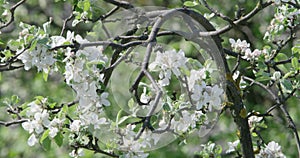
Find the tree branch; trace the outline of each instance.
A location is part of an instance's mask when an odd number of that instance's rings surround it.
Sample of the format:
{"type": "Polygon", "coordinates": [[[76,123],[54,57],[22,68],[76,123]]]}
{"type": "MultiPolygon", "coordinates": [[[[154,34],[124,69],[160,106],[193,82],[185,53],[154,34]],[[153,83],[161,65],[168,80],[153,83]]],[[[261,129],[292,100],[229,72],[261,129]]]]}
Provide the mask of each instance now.
{"type": "Polygon", "coordinates": [[[9,21],[7,23],[0,27],[0,30],[8,26],[14,21],[14,17],[15,9],[21,5],[22,4],[26,2],[26,0],[22,0],[20,1],[13,6],[9,9],[11,13],[11,17],[9,21]]]}
{"type": "Polygon", "coordinates": [[[23,123],[28,121],[28,119],[19,119],[21,120],[16,120],[8,122],[0,121],[0,125],[3,125],[7,127],[12,125],[19,124],[23,123]]]}
{"type": "MultiPolygon", "coordinates": [[[[259,3],[257,5],[253,10],[244,16],[237,20],[233,21],[233,24],[236,25],[237,25],[248,20],[257,14],[258,12],[271,5],[274,2],[267,2],[263,4],[259,3]]],[[[199,32],[199,35],[202,36],[208,36],[219,35],[224,33],[228,31],[233,28],[233,25],[230,24],[218,30],[206,32],[199,32]]]]}

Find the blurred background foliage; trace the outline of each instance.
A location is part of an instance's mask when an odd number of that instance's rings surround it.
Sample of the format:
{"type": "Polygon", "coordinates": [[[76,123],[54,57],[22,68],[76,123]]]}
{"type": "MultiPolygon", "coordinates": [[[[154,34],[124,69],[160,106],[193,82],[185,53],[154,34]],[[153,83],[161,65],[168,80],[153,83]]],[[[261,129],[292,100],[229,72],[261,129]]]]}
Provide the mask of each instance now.
{"type": "MultiPolygon", "coordinates": [[[[43,76],[34,69],[27,71],[20,69],[12,71],[0,73],[0,99],[4,99],[13,95],[19,96],[21,100],[20,104],[31,100],[37,95],[51,98],[59,103],[66,103],[72,101],[75,95],[70,88],[66,86],[61,75],[57,74],[50,74],[47,82],[43,81],[43,76]]],[[[72,11],[70,1],[65,2],[61,1],[57,2],[53,0],[31,0],[17,8],[15,22],[9,27],[2,31],[0,37],[3,43],[0,48],[4,48],[7,41],[11,39],[17,38],[20,29],[17,25],[21,22],[37,25],[42,27],[42,24],[49,20],[49,16],[53,18],[52,29],[52,35],[59,35],[63,20],[69,16],[72,11]]],[[[198,152],[201,148],[200,144],[211,141],[222,146],[224,151],[228,148],[227,142],[237,140],[237,133],[235,125],[229,113],[225,112],[221,116],[213,131],[206,136],[199,139],[192,134],[187,139],[187,145],[180,145],[180,139],[165,147],[159,149],[150,153],[150,157],[170,157],[174,158],[189,157],[193,157],[194,152],[198,152]]],[[[59,148],[53,142],[51,151],[46,151],[39,146],[29,147],[27,144],[28,133],[23,130],[20,126],[12,126],[8,127],[0,126],[0,157],[13,158],[30,157],[37,158],[68,157],[69,149],[63,147],[59,148]]],[[[243,25],[238,26],[240,29],[233,29],[221,36],[224,48],[229,48],[228,38],[239,38],[244,39],[251,43],[251,47],[260,49],[266,44],[262,39],[266,29],[272,19],[275,7],[271,6],[261,12],[243,25]]],[[[279,143],[282,147],[283,152],[289,157],[297,157],[297,151],[296,146],[292,132],[287,128],[287,124],[283,115],[275,110],[272,117],[267,118],[265,121],[269,128],[265,129],[261,129],[260,133],[267,142],[273,140],[279,143]]],[[[240,8],[244,8],[241,14],[246,13],[256,6],[257,1],[237,0],[212,0],[207,2],[216,10],[234,19],[236,11],[240,8]]],[[[250,111],[254,110],[263,113],[271,106],[273,102],[267,94],[262,92],[259,87],[253,86],[244,93],[246,108],[250,111]]],[[[142,7],[147,6],[159,6],[169,8],[183,7],[184,0],[129,0],[133,5],[142,7]]],[[[299,121],[300,111],[298,107],[299,103],[299,99],[293,98],[288,101],[288,109],[295,120],[296,126],[300,127],[299,121]]],[[[67,28],[84,36],[86,32],[96,27],[91,24],[80,24],[73,28],[70,23],[67,28]]],[[[113,6],[100,0],[91,0],[93,6],[99,10],[99,15],[103,14],[111,9],[113,6]]],[[[9,121],[10,117],[4,113],[8,107],[0,104],[0,121],[9,121]]],[[[228,24],[219,18],[211,18],[211,23],[218,28],[228,24]]],[[[196,6],[194,9],[204,14],[209,11],[202,6],[196,6]]],[[[103,157],[99,154],[94,155],[92,152],[86,152],[85,157],[103,157]]],[[[227,60],[232,68],[237,60],[230,58],[227,60]]],[[[180,40],[171,44],[178,46],[182,45],[180,40]]],[[[10,0],[11,5],[19,1],[17,0],[10,0]]],[[[290,49],[287,45],[287,54],[290,49]]],[[[246,67],[247,63],[241,63],[246,67]]],[[[119,86],[123,86],[121,82],[119,86]]]]}

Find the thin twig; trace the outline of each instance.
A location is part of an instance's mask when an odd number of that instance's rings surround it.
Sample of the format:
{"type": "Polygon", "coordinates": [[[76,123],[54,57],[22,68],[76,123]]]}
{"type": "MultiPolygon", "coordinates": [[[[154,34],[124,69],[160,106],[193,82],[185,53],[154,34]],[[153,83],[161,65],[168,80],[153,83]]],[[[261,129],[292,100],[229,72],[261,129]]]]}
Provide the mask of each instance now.
{"type": "MultiPolygon", "coordinates": [[[[259,3],[253,10],[244,16],[237,20],[233,21],[234,25],[237,25],[248,20],[257,14],[258,12],[271,5],[274,2],[267,2],[263,4],[261,4],[259,3]]],[[[232,28],[233,28],[233,25],[230,24],[218,30],[214,31],[203,32],[199,32],[199,35],[202,36],[210,36],[219,35],[224,33],[228,31],[232,28]]]]}
{"type": "Polygon", "coordinates": [[[16,120],[8,122],[0,121],[0,125],[3,125],[7,127],[12,125],[19,124],[23,123],[28,121],[28,119],[19,119],[21,120],[16,120]]]}
{"type": "Polygon", "coordinates": [[[237,58],[237,61],[232,71],[232,75],[233,74],[237,71],[240,64],[242,57],[241,59],[240,53],[237,58]]]}
{"type": "Polygon", "coordinates": [[[71,12],[70,16],[65,19],[63,23],[62,29],[60,35],[60,36],[64,36],[63,35],[66,29],[67,23],[69,21],[74,17],[74,14],[72,13],[71,12]]]}
{"type": "Polygon", "coordinates": [[[125,1],[110,0],[104,0],[104,1],[115,5],[119,7],[121,7],[125,9],[131,9],[135,7],[129,3],[125,1]]]}
{"type": "Polygon", "coordinates": [[[8,26],[13,22],[15,17],[14,16],[16,8],[20,6],[22,4],[26,2],[26,0],[22,0],[20,1],[13,6],[9,9],[11,13],[11,17],[9,21],[7,23],[0,27],[0,30],[8,26]]]}
{"type": "Polygon", "coordinates": [[[100,16],[96,19],[91,22],[95,22],[99,20],[103,21],[104,20],[110,16],[117,11],[117,10],[121,7],[117,6],[115,7],[111,10],[105,14],[100,16]]]}
{"type": "Polygon", "coordinates": [[[235,24],[232,19],[225,15],[217,11],[210,7],[206,1],[207,0],[201,0],[205,7],[211,11],[211,12],[220,17],[224,20],[228,22],[233,26],[235,26],[235,24]]]}
{"type": "Polygon", "coordinates": [[[276,101],[276,103],[280,103],[280,100],[279,99],[273,91],[269,89],[269,87],[259,82],[254,80],[254,79],[251,78],[246,76],[242,76],[243,79],[246,80],[247,80],[254,83],[255,84],[259,86],[265,90],[270,94],[274,101],[276,101]]]}
{"type": "Polygon", "coordinates": [[[288,127],[291,128],[292,132],[293,131],[296,141],[298,152],[298,157],[300,157],[300,141],[297,129],[295,124],[288,111],[287,110],[285,105],[283,104],[281,104],[280,107],[281,110],[284,114],[288,122],[288,127]]]}

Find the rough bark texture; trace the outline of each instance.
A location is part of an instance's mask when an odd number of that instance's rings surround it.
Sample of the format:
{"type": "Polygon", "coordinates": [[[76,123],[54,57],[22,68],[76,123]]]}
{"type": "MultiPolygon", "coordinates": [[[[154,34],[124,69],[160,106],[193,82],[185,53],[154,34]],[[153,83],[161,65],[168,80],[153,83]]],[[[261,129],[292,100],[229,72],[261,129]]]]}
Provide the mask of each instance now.
{"type": "MultiPolygon", "coordinates": [[[[226,90],[226,94],[229,102],[233,103],[233,104],[230,108],[232,116],[238,128],[238,131],[240,135],[240,139],[242,150],[243,157],[248,158],[254,158],[253,146],[252,141],[251,135],[247,118],[247,114],[246,110],[242,101],[240,90],[237,86],[235,82],[232,78],[232,75],[229,69],[227,62],[225,58],[225,54],[222,47],[220,38],[217,36],[212,36],[213,39],[217,46],[219,50],[219,52],[209,52],[211,56],[215,59],[221,60],[223,61],[218,61],[216,60],[220,70],[223,70],[225,75],[227,76],[224,76],[226,90]]],[[[208,31],[213,31],[216,29],[209,23],[210,22],[206,19],[200,14],[194,11],[190,10],[180,10],[183,12],[191,16],[192,17],[204,27],[208,31]]]]}

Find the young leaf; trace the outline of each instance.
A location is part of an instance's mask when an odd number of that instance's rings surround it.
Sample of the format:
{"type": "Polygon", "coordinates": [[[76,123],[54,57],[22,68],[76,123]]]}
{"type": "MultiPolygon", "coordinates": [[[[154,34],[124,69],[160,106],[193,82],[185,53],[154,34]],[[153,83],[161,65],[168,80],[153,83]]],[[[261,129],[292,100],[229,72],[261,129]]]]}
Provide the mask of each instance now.
{"type": "Polygon", "coordinates": [[[60,147],[62,146],[63,142],[63,138],[64,138],[62,134],[60,132],[58,133],[57,134],[54,138],[56,144],[60,147]]]}
{"type": "Polygon", "coordinates": [[[291,93],[293,89],[293,86],[291,82],[289,81],[291,80],[284,79],[280,81],[280,83],[284,93],[291,93]]]}
{"type": "Polygon", "coordinates": [[[44,131],[44,132],[40,139],[40,143],[43,144],[43,142],[49,135],[50,130],[48,130],[44,131]]]}
{"type": "Polygon", "coordinates": [[[44,139],[42,143],[41,143],[43,147],[46,151],[49,151],[51,148],[51,141],[48,136],[46,139],[44,139]]]}
{"type": "Polygon", "coordinates": [[[193,1],[186,1],[186,3],[185,1],[183,5],[187,7],[194,7],[198,5],[199,4],[195,1],[191,2],[193,1]]]}
{"type": "Polygon", "coordinates": [[[294,69],[297,70],[299,69],[299,63],[297,57],[294,57],[294,59],[293,57],[291,62],[294,69]]]}
{"type": "Polygon", "coordinates": [[[46,83],[48,78],[48,73],[47,73],[43,71],[42,75],[43,73],[43,78],[46,83]]]}

